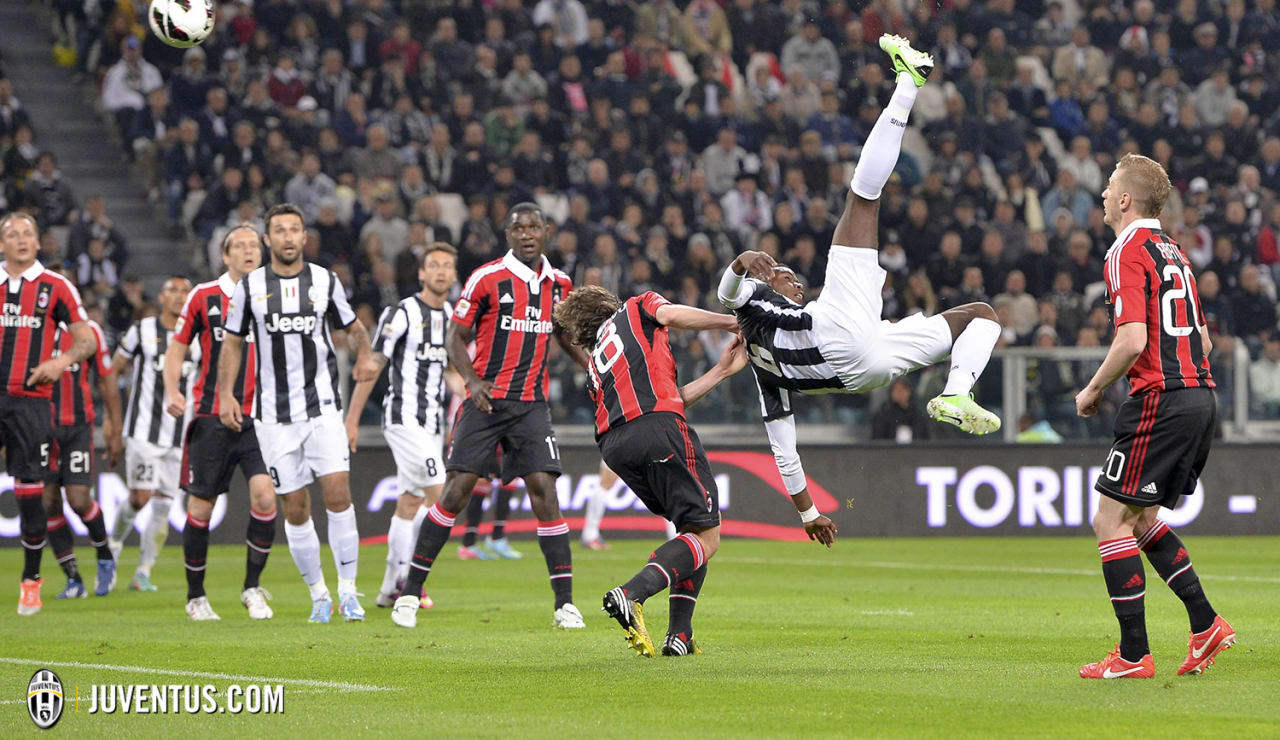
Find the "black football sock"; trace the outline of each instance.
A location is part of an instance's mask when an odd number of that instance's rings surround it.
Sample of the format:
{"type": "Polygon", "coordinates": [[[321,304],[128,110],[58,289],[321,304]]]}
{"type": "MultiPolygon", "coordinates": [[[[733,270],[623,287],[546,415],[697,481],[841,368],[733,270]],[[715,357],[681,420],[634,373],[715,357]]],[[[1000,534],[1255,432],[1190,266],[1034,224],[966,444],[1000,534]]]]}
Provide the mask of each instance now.
{"type": "Polygon", "coordinates": [[[1148,560],[1171,589],[1184,603],[1188,613],[1191,630],[1196,633],[1205,631],[1212,625],[1216,614],[1205,595],[1186,549],[1177,534],[1171,530],[1165,522],[1157,520],[1156,524],[1137,540],[1137,544],[1145,553],[1148,560]]]}
{"type": "Polygon", "coordinates": [[[692,577],[693,573],[705,565],[705,559],[701,542],[695,534],[685,533],[663,544],[652,553],[649,562],[622,587],[630,599],[643,603],[646,599],[664,589],[671,588],[681,580],[692,577]]]}
{"type": "Polygon", "coordinates": [[[260,576],[268,560],[277,530],[276,522],[277,514],[264,515],[250,509],[251,516],[247,529],[246,540],[247,554],[244,586],[245,590],[258,587],[260,582],[260,576]]]}
{"type": "Polygon", "coordinates": [[[513,486],[501,485],[494,488],[494,494],[495,498],[492,504],[493,512],[493,524],[492,539],[496,540],[505,538],[505,528],[511,507],[511,502],[513,486]]]}
{"type": "Polygon", "coordinates": [[[48,544],[53,551],[59,565],[69,580],[81,580],[73,547],[73,534],[64,516],[59,515],[48,519],[48,528],[47,532],[48,544]]]}
{"type": "Polygon", "coordinates": [[[465,527],[462,542],[463,547],[471,547],[475,545],[478,537],[478,527],[482,520],[483,514],[483,503],[485,497],[472,494],[465,511],[465,527]]]}
{"type": "Polygon", "coordinates": [[[184,562],[188,586],[187,601],[206,595],[204,584],[209,538],[209,521],[197,519],[188,513],[187,521],[182,533],[184,562]]]}
{"type": "Polygon", "coordinates": [[[419,595],[422,591],[423,585],[437,556],[448,540],[457,515],[444,510],[437,502],[428,511],[422,523],[405,584],[401,591],[401,595],[419,595]]]}
{"type": "Polygon", "coordinates": [[[554,596],[556,610],[568,603],[572,603],[572,559],[569,541],[569,529],[565,519],[561,518],[553,521],[539,522],[537,529],[539,545],[545,559],[554,596]]]}
{"type": "Polygon", "coordinates": [[[694,635],[691,621],[696,605],[697,599],[707,574],[707,565],[705,564],[695,570],[690,577],[674,583],[671,587],[669,595],[669,620],[668,633],[677,635],[687,642],[694,635]]]}
{"type": "Polygon", "coordinates": [[[1123,659],[1135,663],[1149,652],[1144,611],[1145,582],[1142,561],[1134,538],[1130,536],[1100,542],[1099,547],[1105,581],[1121,630],[1120,652],[1123,659]]]}
{"type": "Polygon", "coordinates": [[[89,510],[81,518],[88,531],[90,544],[96,549],[98,560],[114,560],[113,556],[108,545],[108,540],[105,528],[105,519],[98,504],[95,500],[90,506],[89,510]]]}
{"type": "Polygon", "coordinates": [[[24,550],[24,565],[22,575],[22,580],[38,580],[40,576],[40,566],[45,545],[48,523],[47,513],[43,503],[43,484],[36,482],[17,482],[13,485],[19,512],[21,539],[24,550]]]}

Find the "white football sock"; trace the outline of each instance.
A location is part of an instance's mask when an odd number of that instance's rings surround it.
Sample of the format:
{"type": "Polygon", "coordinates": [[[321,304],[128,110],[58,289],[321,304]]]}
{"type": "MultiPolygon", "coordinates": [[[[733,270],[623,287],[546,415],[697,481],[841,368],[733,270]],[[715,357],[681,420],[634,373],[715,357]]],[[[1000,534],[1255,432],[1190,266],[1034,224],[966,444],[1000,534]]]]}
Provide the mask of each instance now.
{"type": "Polygon", "coordinates": [[[359,540],[354,507],[350,505],[342,512],[327,511],[328,523],[328,539],[340,579],[348,579],[354,581],[358,572],[359,540]]]}
{"type": "Polygon", "coordinates": [[[942,395],[968,394],[983,371],[1000,336],[1002,329],[999,323],[988,319],[978,318],[972,320],[955,341],[951,353],[951,366],[947,382],[942,395]]]}
{"type": "Polygon", "coordinates": [[[310,588],[312,600],[329,596],[321,565],[320,542],[312,521],[309,517],[304,524],[295,525],[285,521],[285,531],[291,555],[304,581],[310,588]]]}
{"type": "Polygon", "coordinates": [[[133,505],[131,499],[126,496],[115,512],[114,520],[109,539],[116,541],[123,542],[130,532],[137,514],[137,510],[133,505]]]}
{"type": "Polygon", "coordinates": [[[889,104],[882,112],[862,148],[850,187],[856,195],[868,200],[878,200],[884,185],[888,180],[899,158],[902,141],[910,111],[916,98],[917,88],[911,76],[905,72],[898,75],[896,89],[889,104]]]}
{"type": "Polygon", "coordinates": [[[156,493],[150,500],[150,518],[146,529],[142,534],[140,542],[140,556],[137,572],[148,577],[168,534],[169,522],[169,513],[172,506],[172,499],[156,493]]]}
{"type": "MultiPolygon", "coordinates": [[[[413,536],[414,524],[413,520],[403,518],[397,515],[393,515],[390,522],[387,539],[388,551],[386,562],[386,569],[380,592],[387,595],[395,592],[397,580],[401,579],[401,574],[407,567],[415,542],[413,536]]],[[[426,507],[420,507],[419,511],[424,511],[426,507]]]]}
{"type": "Polygon", "coordinates": [[[600,538],[600,527],[605,511],[605,497],[610,493],[611,489],[607,489],[598,483],[591,492],[586,504],[584,525],[582,533],[582,541],[587,542],[600,538]]]}

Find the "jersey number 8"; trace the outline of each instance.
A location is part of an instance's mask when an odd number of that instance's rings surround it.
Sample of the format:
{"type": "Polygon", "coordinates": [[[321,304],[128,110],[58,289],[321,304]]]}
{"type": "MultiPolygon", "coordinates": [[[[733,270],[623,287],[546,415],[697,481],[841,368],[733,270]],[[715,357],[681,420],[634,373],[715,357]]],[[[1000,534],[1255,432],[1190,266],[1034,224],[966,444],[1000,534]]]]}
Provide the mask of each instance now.
{"type": "Polygon", "coordinates": [[[605,333],[600,337],[591,353],[591,374],[594,385],[600,386],[599,375],[607,374],[613,366],[624,354],[624,346],[621,338],[618,334],[616,325],[611,321],[606,326],[605,333]]]}

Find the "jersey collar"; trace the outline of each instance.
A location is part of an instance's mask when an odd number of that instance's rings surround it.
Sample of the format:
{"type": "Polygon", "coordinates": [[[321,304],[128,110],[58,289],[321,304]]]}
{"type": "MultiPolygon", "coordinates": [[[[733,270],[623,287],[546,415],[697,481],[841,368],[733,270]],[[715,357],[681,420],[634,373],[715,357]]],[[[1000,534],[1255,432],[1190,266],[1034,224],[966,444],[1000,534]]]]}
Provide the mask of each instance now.
{"type": "MultiPolygon", "coordinates": [[[[43,273],[45,269],[41,263],[37,260],[25,271],[18,277],[28,281],[34,281],[43,273]]],[[[8,261],[0,261],[0,270],[4,270],[8,261]]]]}
{"type": "Polygon", "coordinates": [[[217,282],[224,295],[229,298],[234,293],[235,284],[229,276],[229,274],[224,272],[218,279],[217,282]]]}
{"type": "Polygon", "coordinates": [[[516,276],[531,285],[536,285],[553,276],[553,269],[545,253],[542,257],[539,273],[535,274],[531,268],[522,262],[509,250],[502,260],[505,267],[516,276]]]}
{"type": "Polygon", "coordinates": [[[1119,234],[1106,254],[1108,258],[1117,249],[1121,247],[1136,230],[1144,228],[1160,231],[1162,227],[1159,220],[1154,218],[1143,218],[1134,221],[1119,234]]]}

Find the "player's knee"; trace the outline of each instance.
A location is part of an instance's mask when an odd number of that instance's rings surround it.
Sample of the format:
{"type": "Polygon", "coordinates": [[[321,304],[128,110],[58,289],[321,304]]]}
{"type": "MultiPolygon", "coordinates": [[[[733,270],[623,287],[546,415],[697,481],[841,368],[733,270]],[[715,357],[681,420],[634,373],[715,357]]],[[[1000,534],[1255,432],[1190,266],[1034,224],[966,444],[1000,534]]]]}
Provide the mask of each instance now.
{"type": "Polygon", "coordinates": [[[189,495],[187,503],[187,513],[192,517],[204,521],[208,521],[212,513],[213,507],[213,502],[194,496],[189,495]]]}
{"type": "Polygon", "coordinates": [[[984,302],[970,304],[973,308],[973,314],[972,318],[977,319],[985,319],[998,322],[998,317],[995,310],[991,305],[984,302]]]}
{"type": "Polygon", "coordinates": [[[47,516],[25,516],[21,518],[20,530],[23,540],[32,544],[37,543],[43,540],[47,532],[48,520],[47,516]]]}
{"type": "Polygon", "coordinates": [[[79,516],[83,516],[89,512],[92,507],[92,499],[89,488],[85,486],[70,486],[66,488],[66,499],[71,508],[79,516]]]}
{"type": "Polygon", "coordinates": [[[691,529],[687,530],[694,534],[700,541],[703,547],[705,557],[708,561],[718,549],[720,538],[720,526],[703,529],[691,529]]]}
{"type": "Polygon", "coordinates": [[[409,493],[399,495],[396,508],[396,516],[405,519],[412,519],[416,514],[424,499],[409,493]]]}

